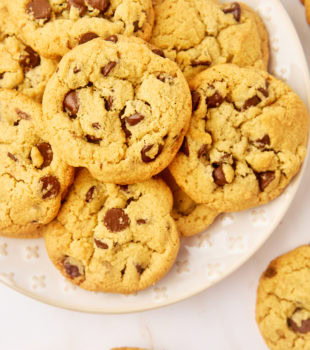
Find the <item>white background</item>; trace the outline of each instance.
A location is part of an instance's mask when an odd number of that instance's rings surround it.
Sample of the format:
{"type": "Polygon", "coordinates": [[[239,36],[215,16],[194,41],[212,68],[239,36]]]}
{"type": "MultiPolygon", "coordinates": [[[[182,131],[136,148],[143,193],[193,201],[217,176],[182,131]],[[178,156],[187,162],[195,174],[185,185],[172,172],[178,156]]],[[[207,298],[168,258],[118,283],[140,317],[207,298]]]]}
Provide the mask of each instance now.
{"type": "MultiPolygon", "coordinates": [[[[309,162],[300,188],[286,217],[263,247],[241,268],[227,279],[203,293],[186,301],[161,309],[143,313],[127,315],[98,315],[84,314],[67,311],[41,304],[0,285],[0,350],[107,350],[115,346],[138,346],[156,350],[267,350],[255,324],[255,304],[257,283],[260,275],[270,260],[281,254],[302,244],[310,243],[310,197],[307,190],[310,182],[310,166],[309,162]]],[[[310,64],[310,26],[306,24],[304,9],[297,0],[282,0],[297,29],[305,50],[308,60],[310,64]]]]}

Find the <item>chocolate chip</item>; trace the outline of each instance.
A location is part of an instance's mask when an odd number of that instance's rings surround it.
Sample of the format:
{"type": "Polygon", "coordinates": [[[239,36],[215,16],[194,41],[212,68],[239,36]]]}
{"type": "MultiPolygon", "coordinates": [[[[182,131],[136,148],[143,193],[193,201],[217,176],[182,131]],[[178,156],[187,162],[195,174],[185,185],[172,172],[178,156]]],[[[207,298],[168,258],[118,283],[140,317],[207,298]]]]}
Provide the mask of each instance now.
{"type": "Polygon", "coordinates": [[[23,68],[25,72],[27,72],[32,69],[40,65],[41,59],[38,53],[37,53],[29,46],[25,46],[27,47],[23,50],[28,54],[26,55],[21,55],[19,61],[20,64],[23,68]]]}
{"type": "Polygon", "coordinates": [[[200,97],[201,99],[199,92],[195,91],[191,91],[192,101],[192,110],[193,112],[197,110],[198,107],[200,102],[200,97]]]}
{"type": "Polygon", "coordinates": [[[65,271],[68,276],[72,278],[76,278],[81,276],[80,270],[79,270],[78,266],[71,264],[69,260],[69,257],[68,257],[64,260],[63,264],[65,271]]]}
{"type": "Polygon", "coordinates": [[[229,8],[224,8],[223,11],[226,14],[232,13],[234,17],[234,19],[238,22],[240,22],[241,16],[241,7],[239,3],[235,2],[228,7],[229,8]]]}
{"type": "Polygon", "coordinates": [[[266,99],[269,95],[269,91],[268,91],[266,87],[266,89],[262,88],[258,88],[258,91],[262,93],[265,98],[266,96],[266,99]]]}
{"type": "Polygon", "coordinates": [[[293,331],[297,333],[305,334],[310,332],[310,318],[301,321],[301,325],[299,326],[290,318],[287,319],[287,324],[289,328],[293,331]]]}
{"type": "Polygon", "coordinates": [[[43,142],[39,144],[38,143],[37,147],[44,160],[42,165],[41,165],[40,169],[42,169],[50,165],[53,159],[53,153],[52,148],[50,144],[45,142],[43,142]]]}
{"type": "Polygon", "coordinates": [[[112,35],[108,37],[104,40],[116,43],[118,42],[118,38],[117,35],[112,35]]]}
{"type": "Polygon", "coordinates": [[[152,51],[153,53],[162,57],[165,58],[165,55],[163,51],[159,49],[153,49],[152,51]]]}
{"type": "Polygon", "coordinates": [[[246,110],[251,107],[254,106],[258,105],[261,101],[261,99],[256,95],[254,96],[253,97],[248,99],[249,100],[246,100],[243,106],[243,110],[246,110]]]}
{"type": "Polygon", "coordinates": [[[126,264],[123,269],[121,271],[121,276],[123,277],[125,273],[126,269],[126,264]]]}
{"type": "Polygon", "coordinates": [[[264,273],[264,277],[267,278],[273,278],[277,273],[277,271],[271,266],[269,267],[268,267],[266,271],[264,273]]]}
{"type": "Polygon", "coordinates": [[[98,130],[101,129],[101,125],[97,122],[96,123],[92,123],[92,126],[93,128],[98,130]]]}
{"type": "Polygon", "coordinates": [[[127,192],[128,190],[128,185],[119,185],[119,186],[123,191],[127,192]]]}
{"type": "Polygon", "coordinates": [[[145,270],[140,264],[136,264],[136,268],[138,273],[141,275],[145,270]]]}
{"type": "Polygon", "coordinates": [[[223,169],[223,164],[217,165],[219,164],[216,164],[212,166],[216,167],[215,168],[213,172],[213,177],[215,184],[219,186],[223,186],[227,183],[223,169]]]}
{"type": "Polygon", "coordinates": [[[215,108],[221,105],[224,100],[224,99],[218,91],[217,91],[211,96],[206,98],[206,103],[208,108],[215,108]]]}
{"type": "Polygon", "coordinates": [[[183,142],[181,146],[180,151],[181,152],[188,157],[189,155],[189,148],[188,144],[187,137],[184,137],[183,142]]]}
{"type": "Polygon", "coordinates": [[[163,145],[159,145],[158,147],[158,151],[156,155],[152,158],[148,156],[147,155],[146,153],[152,149],[154,145],[153,144],[151,145],[144,146],[142,150],[141,149],[141,153],[142,161],[145,163],[149,163],[155,161],[156,158],[160,155],[162,151],[164,146],[163,145]]]}
{"type": "Polygon", "coordinates": [[[99,37],[98,36],[96,33],[90,32],[88,32],[80,36],[79,43],[80,45],[92,40],[99,37]]]}
{"type": "Polygon", "coordinates": [[[112,70],[116,65],[118,63],[111,61],[113,62],[110,62],[105,66],[101,68],[101,72],[104,77],[106,77],[112,70]]]}
{"type": "Polygon", "coordinates": [[[72,90],[66,94],[63,103],[63,110],[69,114],[70,118],[74,119],[78,116],[77,115],[79,108],[79,101],[77,92],[74,90],[72,90]]]}
{"type": "Polygon", "coordinates": [[[146,220],[142,219],[138,219],[137,222],[138,225],[146,224],[146,220]]]}
{"type": "Polygon", "coordinates": [[[18,126],[20,122],[20,120],[16,120],[18,121],[15,121],[13,125],[16,126],[18,126]]]}
{"type": "Polygon", "coordinates": [[[104,218],[104,224],[110,232],[118,232],[122,231],[128,227],[130,223],[130,220],[128,216],[123,209],[119,208],[112,208],[107,211],[104,218]]]}
{"type": "Polygon", "coordinates": [[[109,247],[107,244],[97,239],[94,239],[94,241],[97,247],[101,249],[108,249],[109,247]]]}
{"type": "Polygon", "coordinates": [[[0,73],[0,80],[2,80],[4,76],[5,72],[1,72],[3,73],[0,73]]]}
{"type": "Polygon", "coordinates": [[[86,194],[85,199],[86,202],[89,203],[93,200],[94,196],[94,193],[96,189],[96,186],[92,186],[88,191],[86,194]]]}
{"type": "Polygon", "coordinates": [[[19,109],[16,108],[15,111],[20,118],[26,120],[30,120],[31,118],[28,114],[24,112],[19,109]]]}
{"type": "Polygon", "coordinates": [[[103,139],[99,138],[98,138],[92,135],[86,135],[86,138],[87,142],[95,144],[100,144],[100,141],[103,139]]]}
{"type": "Polygon", "coordinates": [[[131,126],[134,126],[140,122],[144,119],[144,116],[142,114],[138,113],[135,114],[130,116],[126,118],[127,123],[131,126]]]}
{"type": "Polygon", "coordinates": [[[77,67],[75,67],[73,71],[74,74],[76,74],[82,71],[77,67]]]}
{"type": "Polygon", "coordinates": [[[191,65],[192,67],[203,66],[207,66],[207,67],[211,65],[211,62],[209,61],[191,61],[191,65]]]}
{"type": "Polygon", "coordinates": [[[40,179],[40,184],[42,187],[42,198],[45,199],[51,199],[56,197],[60,191],[61,186],[58,180],[55,176],[51,175],[46,175],[40,179]]]}
{"type": "Polygon", "coordinates": [[[26,6],[26,12],[33,15],[35,19],[39,19],[37,20],[44,19],[42,20],[47,21],[51,18],[52,9],[50,5],[48,0],[31,0],[26,6]]]}
{"type": "Polygon", "coordinates": [[[108,111],[110,111],[112,107],[113,103],[113,98],[114,97],[110,96],[106,99],[105,100],[105,109],[108,111]]]}
{"type": "Polygon", "coordinates": [[[203,144],[199,150],[198,150],[197,154],[198,158],[202,158],[202,157],[210,159],[209,158],[208,146],[207,144],[203,144]]]}
{"type": "Polygon", "coordinates": [[[87,0],[88,4],[95,9],[97,9],[103,13],[107,10],[110,5],[110,1],[108,0],[87,0]]]}
{"type": "Polygon", "coordinates": [[[125,135],[127,138],[131,136],[132,135],[131,133],[127,128],[125,119],[120,118],[121,122],[121,126],[123,131],[124,131],[125,135]]]}
{"type": "Polygon", "coordinates": [[[87,9],[87,7],[85,3],[85,0],[68,0],[69,7],[73,6],[74,7],[78,9],[81,16],[84,15],[87,9]]]}
{"type": "Polygon", "coordinates": [[[265,171],[267,172],[258,173],[257,175],[259,183],[260,190],[263,192],[270,184],[275,178],[275,172],[273,171],[265,171]]]}
{"type": "Polygon", "coordinates": [[[133,21],[134,31],[135,32],[137,32],[139,29],[139,21],[138,20],[134,22],[133,21]]]}
{"type": "Polygon", "coordinates": [[[270,145],[270,139],[269,135],[265,134],[267,135],[263,135],[265,136],[261,139],[256,140],[256,144],[257,143],[259,148],[263,148],[267,145],[270,145]]]}
{"type": "Polygon", "coordinates": [[[9,151],[7,154],[9,158],[16,162],[19,160],[11,153],[9,151]]]}

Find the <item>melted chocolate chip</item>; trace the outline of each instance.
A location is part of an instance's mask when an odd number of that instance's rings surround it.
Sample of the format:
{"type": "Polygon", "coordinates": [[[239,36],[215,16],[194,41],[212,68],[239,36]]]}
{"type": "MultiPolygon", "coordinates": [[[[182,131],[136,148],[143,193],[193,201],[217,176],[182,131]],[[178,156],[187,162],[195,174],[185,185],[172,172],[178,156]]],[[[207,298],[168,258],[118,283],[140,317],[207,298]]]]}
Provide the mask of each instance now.
{"type": "Polygon", "coordinates": [[[109,41],[115,43],[119,42],[118,41],[118,39],[117,35],[112,35],[108,37],[104,40],[109,41]]]}
{"type": "Polygon", "coordinates": [[[101,125],[97,122],[96,123],[92,123],[92,126],[93,128],[98,130],[101,129],[101,125]]]}
{"type": "Polygon", "coordinates": [[[135,32],[136,32],[140,29],[139,26],[139,21],[138,20],[134,22],[133,21],[134,31],[135,32]]]}
{"type": "Polygon", "coordinates": [[[258,172],[257,176],[259,183],[260,190],[263,192],[270,184],[275,178],[275,172],[273,171],[265,171],[267,172],[259,173],[258,172]]]}
{"type": "Polygon", "coordinates": [[[165,58],[165,56],[164,52],[160,49],[153,49],[152,51],[153,53],[162,57],[165,58]]]}
{"type": "Polygon", "coordinates": [[[198,158],[202,158],[203,157],[209,159],[208,145],[207,144],[203,144],[199,150],[198,150],[197,154],[198,158]]]}
{"type": "Polygon", "coordinates": [[[203,60],[199,61],[191,61],[191,66],[194,67],[201,66],[205,66],[207,67],[211,65],[211,62],[206,60],[207,61],[202,61],[203,60]]]}
{"type": "Polygon", "coordinates": [[[1,72],[3,73],[0,73],[0,80],[2,80],[4,76],[5,72],[1,72]]]}
{"type": "Polygon", "coordinates": [[[309,319],[303,320],[301,321],[301,325],[299,326],[290,318],[287,319],[287,324],[290,329],[296,333],[298,333],[305,334],[310,332],[310,317],[309,319]]]}
{"type": "Polygon", "coordinates": [[[30,0],[26,6],[26,12],[29,14],[33,15],[35,19],[47,21],[51,18],[52,9],[50,5],[48,0],[32,0],[31,2],[30,0]]]}
{"type": "Polygon", "coordinates": [[[241,16],[241,7],[239,3],[235,2],[228,7],[229,8],[224,8],[223,11],[226,14],[232,13],[234,17],[234,19],[238,22],[240,22],[241,16]]]}
{"type": "Polygon", "coordinates": [[[9,151],[7,154],[9,158],[16,162],[19,160],[11,153],[9,151]]]}
{"type": "Polygon", "coordinates": [[[139,123],[144,119],[144,116],[141,114],[140,113],[136,113],[136,114],[130,116],[126,118],[127,123],[131,126],[134,126],[139,123]]]}
{"type": "Polygon", "coordinates": [[[94,241],[97,247],[101,249],[108,249],[109,247],[107,244],[97,239],[94,239],[94,241]]]}
{"type": "Polygon", "coordinates": [[[139,225],[146,224],[146,220],[144,219],[137,219],[137,224],[139,225]]]}
{"type": "Polygon", "coordinates": [[[99,144],[101,143],[99,142],[103,139],[99,138],[98,138],[92,135],[86,135],[86,139],[88,143],[99,144]]]}
{"type": "Polygon", "coordinates": [[[26,120],[30,120],[31,118],[28,114],[24,112],[19,109],[16,108],[15,111],[20,118],[26,120]]]}
{"type": "Polygon", "coordinates": [[[192,101],[192,110],[193,112],[197,110],[198,107],[200,102],[200,97],[201,99],[199,92],[195,91],[191,91],[192,101]]]}
{"type": "Polygon", "coordinates": [[[270,139],[269,135],[265,134],[267,135],[263,135],[265,136],[261,139],[256,140],[256,144],[257,143],[259,148],[263,148],[267,145],[270,145],[270,139]]]}
{"type": "Polygon", "coordinates": [[[51,145],[48,143],[43,142],[39,144],[38,143],[37,147],[44,160],[42,165],[41,165],[40,169],[42,169],[50,165],[53,159],[53,153],[51,145]]]}
{"type": "Polygon", "coordinates": [[[59,194],[61,186],[58,180],[55,176],[51,175],[47,175],[43,177],[39,180],[42,190],[42,198],[45,199],[50,199],[54,198],[59,194]]]}
{"type": "Polygon", "coordinates": [[[181,152],[186,156],[188,157],[189,155],[189,148],[187,138],[188,137],[184,137],[183,142],[181,146],[180,151],[181,152]]]}
{"type": "Polygon", "coordinates": [[[213,177],[215,184],[219,186],[223,186],[227,183],[223,169],[223,164],[218,165],[217,163],[217,165],[213,165],[215,168],[213,172],[213,177]]]}
{"type": "Polygon", "coordinates": [[[218,91],[217,91],[211,96],[206,98],[206,103],[208,108],[215,108],[219,106],[223,103],[224,99],[218,91]]]}
{"type": "Polygon", "coordinates": [[[69,114],[70,118],[74,119],[78,116],[77,115],[79,108],[79,101],[77,92],[74,90],[72,90],[66,94],[63,103],[63,110],[69,114]]]}
{"type": "Polygon", "coordinates": [[[124,131],[125,135],[127,138],[131,136],[132,135],[130,131],[127,128],[126,124],[126,120],[121,118],[120,118],[122,130],[124,131]]]}
{"type": "Polygon", "coordinates": [[[254,106],[258,105],[261,101],[261,99],[256,95],[254,96],[253,97],[248,99],[249,100],[246,100],[243,106],[243,110],[246,110],[251,107],[254,106]]]}
{"type": "Polygon", "coordinates": [[[88,32],[80,36],[79,43],[80,45],[92,40],[99,37],[98,36],[96,33],[90,32],[88,32]]]}
{"type": "Polygon", "coordinates": [[[141,153],[142,161],[145,163],[149,163],[155,161],[156,158],[160,155],[162,151],[164,146],[160,144],[158,147],[158,151],[156,155],[152,158],[147,155],[146,153],[152,149],[154,145],[153,144],[151,145],[144,146],[142,150],[141,149],[141,153]]]}
{"type": "Polygon", "coordinates": [[[258,88],[258,91],[262,93],[265,98],[267,98],[269,96],[269,92],[268,91],[266,87],[266,89],[262,88],[258,88]]]}
{"type": "Polygon", "coordinates": [[[110,111],[112,107],[113,103],[113,98],[114,97],[110,96],[106,99],[105,100],[105,109],[108,111],[110,111]]]}
{"type": "Polygon", "coordinates": [[[110,232],[118,232],[122,231],[128,227],[129,227],[130,221],[129,217],[128,216],[123,209],[119,208],[112,208],[107,211],[104,218],[104,224],[110,232]]]}
{"type": "Polygon", "coordinates": [[[87,0],[88,4],[95,9],[97,9],[103,13],[109,8],[110,4],[110,0],[87,0]]]}
{"type": "Polygon", "coordinates": [[[27,72],[32,69],[40,65],[41,59],[39,55],[29,46],[28,46],[23,50],[28,54],[24,55],[21,55],[19,61],[20,64],[23,68],[25,72],[27,72]]]}
{"type": "Polygon", "coordinates": [[[268,267],[266,271],[264,273],[264,277],[267,278],[273,278],[277,273],[277,271],[271,266],[269,267],[268,267]]]}
{"type": "Polygon", "coordinates": [[[76,66],[73,70],[73,73],[76,74],[82,71],[77,67],[76,66]]]}
{"type": "Polygon", "coordinates": [[[136,264],[136,266],[137,272],[141,275],[144,271],[145,270],[140,264],[136,264]]]}
{"type": "Polygon", "coordinates": [[[78,9],[81,16],[84,15],[87,9],[87,7],[85,3],[85,0],[68,0],[69,7],[73,6],[74,7],[78,9]]]}
{"type": "Polygon", "coordinates": [[[64,259],[63,266],[67,275],[72,278],[76,278],[81,276],[81,274],[78,267],[75,265],[71,264],[68,257],[64,259]]]}
{"type": "Polygon", "coordinates": [[[110,62],[105,66],[101,68],[101,72],[104,77],[106,77],[112,70],[116,65],[118,63],[111,61],[113,62],[110,62]]]}
{"type": "Polygon", "coordinates": [[[94,193],[96,189],[96,186],[92,186],[88,191],[86,194],[85,199],[86,202],[89,203],[93,200],[94,196],[94,193]]]}

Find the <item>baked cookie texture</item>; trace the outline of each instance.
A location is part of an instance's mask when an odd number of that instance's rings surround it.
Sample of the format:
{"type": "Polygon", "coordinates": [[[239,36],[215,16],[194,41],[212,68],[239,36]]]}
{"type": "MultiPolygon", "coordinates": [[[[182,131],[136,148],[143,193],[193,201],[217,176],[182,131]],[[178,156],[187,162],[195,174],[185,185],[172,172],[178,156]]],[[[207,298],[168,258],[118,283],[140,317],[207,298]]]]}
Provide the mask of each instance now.
{"type": "Polygon", "coordinates": [[[143,183],[126,186],[121,186],[110,184],[105,184],[94,179],[87,170],[83,169],[78,175],[74,184],[56,220],[46,227],[44,235],[48,254],[55,266],[73,283],[88,290],[121,293],[132,293],[150,286],[166,274],[174,262],[179,249],[179,237],[175,223],[170,214],[172,206],[172,196],[169,189],[162,180],[149,180],[143,183]]]}
{"type": "Polygon", "coordinates": [[[156,0],[154,4],[155,22],[152,37],[150,42],[163,50],[166,56],[178,64],[188,80],[208,67],[218,64],[231,63],[244,67],[251,66],[262,69],[267,69],[269,58],[268,34],[261,18],[251,9],[245,5],[237,2],[225,4],[220,4],[216,1],[208,0],[156,0]]]}
{"type": "Polygon", "coordinates": [[[0,172],[0,234],[12,237],[33,237],[38,235],[42,226],[52,221],[57,214],[60,207],[62,198],[73,179],[74,173],[73,169],[62,161],[47,141],[36,132],[34,120],[38,118],[41,113],[41,106],[20,93],[10,90],[0,89],[0,96],[0,172]]]}
{"type": "Polygon", "coordinates": [[[122,34],[128,36],[134,35],[146,40],[150,38],[152,30],[154,18],[154,14],[151,0],[19,0],[9,1],[9,7],[11,18],[15,23],[24,41],[40,54],[46,57],[52,57],[63,56],[72,48],[79,44],[84,42],[86,37],[90,35],[106,38],[115,34],[122,34]]]}
{"type": "Polygon", "coordinates": [[[177,184],[167,168],[160,174],[163,179],[168,185],[172,192],[174,201],[173,208],[171,214],[175,221],[177,225],[179,231],[182,236],[187,237],[192,236],[201,232],[205,230],[213,223],[216,218],[220,213],[219,211],[209,208],[207,205],[195,203],[177,184]]]}
{"type": "Polygon", "coordinates": [[[270,349],[275,350],[281,350],[285,349],[296,350],[302,350],[309,349],[310,335],[310,281],[309,277],[310,271],[310,246],[302,246],[272,261],[261,277],[257,291],[256,318],[260,331],[270,349]]]}
{"type": "Polygon", "coordinates": [[[45,91],[43,101],[44,119],[37,122],[43,126],[46,136],[68,164],[77,167],[87,167],[92,175],[102,181],[121,184],[128,184],[144,181],[163,170],[171,162],[180,146],[189,125],[191,114],[191,96],[186,80],[175,63],[153,52],[140,39],[115,36],[109,41],[99,38],[93,40],[72,50],[61,61],[58,69],[49,82],[45,91]]]}
{"type": "Polygon", "coordinates": [[[5,3],[1,3],[0,6],[0,88],[15,89],[30,97],[36,101],[41,102],[44,90],[48,80],[56,70],[57,65],[57,61],[42,57],[29,46],[25,45],[18,37],[16,32],[16,28],[9,19],[7,10],[5,3]]]}
{"type": "Polygon", "coordinates": [[[278,196],[300,169],[306,153],[308,130],[308,115],[304,104],[288,85],[265,72],[251,68],[241,68],[234,65],[218,65],[198,74],[190,83],[193,101],[193,114],[190,127],[179,152],[169,168],[177,183],[195,202],[207,204],[211,208],[224,212],[242,210],[268,202],[278,196]]]}

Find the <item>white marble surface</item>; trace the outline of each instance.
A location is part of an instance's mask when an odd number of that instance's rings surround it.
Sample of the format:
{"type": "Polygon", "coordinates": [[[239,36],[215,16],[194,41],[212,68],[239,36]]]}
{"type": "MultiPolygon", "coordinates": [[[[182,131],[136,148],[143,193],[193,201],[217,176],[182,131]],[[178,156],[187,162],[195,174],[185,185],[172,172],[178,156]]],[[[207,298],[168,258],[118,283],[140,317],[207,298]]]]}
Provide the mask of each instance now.
{"type": "MultiPolygon", "coordinates": [[[[310,197],[306,189],[310,181],[310,165],[308,161],[305,177],[291,208],[285,218],[274,233],[257,254],[240,269],[221,283],[201,294],[183,302],[166,308],[138,314],[116,316],[83,314],[66,311],[45,305],[18,294],[0,284],[0,349],[9,350],[71,350],[98,349],[107,350],[114,346],[138,346],[156,350],[203,350],[207,349],[218,350],[267,350],[256,326],[254,313],[255,309],[255,296],[258,278],[270,260],[278,255],[299,245],[310,242],[309,216],[310,210],[310,197]]],[[[310,27],[305,23],[304,10],[297,0],[282,0],[294,22],[303,44],[310,63],[310,27]]]]}

